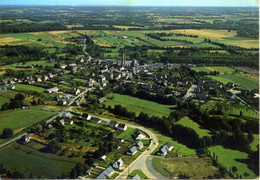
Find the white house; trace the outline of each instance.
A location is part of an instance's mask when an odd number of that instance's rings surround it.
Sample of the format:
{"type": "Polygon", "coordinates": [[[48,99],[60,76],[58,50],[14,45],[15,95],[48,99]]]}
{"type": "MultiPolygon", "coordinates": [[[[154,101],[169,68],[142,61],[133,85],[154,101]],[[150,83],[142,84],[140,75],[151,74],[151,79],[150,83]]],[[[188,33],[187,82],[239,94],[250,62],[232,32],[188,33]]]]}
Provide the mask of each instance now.
{"type": "Polygon", "coordinates": [[[127,127],[125,124],[121,123],[119,123],[118,128],[119,130],[124,131],[128,128],[127,127]]]}

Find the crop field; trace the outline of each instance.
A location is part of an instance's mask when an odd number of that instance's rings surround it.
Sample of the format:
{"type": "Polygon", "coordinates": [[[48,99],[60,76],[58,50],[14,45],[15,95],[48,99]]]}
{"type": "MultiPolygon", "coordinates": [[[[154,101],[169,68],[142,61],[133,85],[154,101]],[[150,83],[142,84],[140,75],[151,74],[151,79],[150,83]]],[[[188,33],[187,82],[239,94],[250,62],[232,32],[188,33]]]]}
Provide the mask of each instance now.
{"type": "Polygon", "coordinates": [[[151,117],[152,115],[157,116],[168,116],[172,110],[169,109],[176,106],[170,105],[164,105],[156,103],[151,101],[139,99],[140,98],[133,97],[126,95],[122,95],[114,93],[111,93],[106,96],[106,97],[108,99],[107,102],[103,103],[107,106],[111,105],[109,106],[113,107],[116,105],[120,105],[123,107],[127,108],[127,109],[136,113],[136,115],[139,115],[141,112],[148,113],[151,117]],[[107,97],[111,96],[113,97],[112,101],[110,98],[109,100],[107,97]]]}
{"type": "Polygon", "coordinates": [[[0,131],[1,133],[4,128],[10,128],[16,132],[14,133],[18,133],[21,129],[29,126],[36,122],[46,119],[57,114],[57,113],[54,112],[41,110],[42,107],[40,106],[35,106],[30,109],[28,108],[22,110],[22,109],[13,110],[1,111],[0,116],[1,116],[0,121],[0,131]]]}
{"type": "Polygon", "coordinates": [[[0,45],[17,45],[26,44],[35,46],[48,47],[58,46],[59,47],[64,47],[67,43],[71,43],[64,40],[67,37],[78,37],[79,35],[70,31],[50,31],[49,32],[45,32],[25,33],[21,33],[5,34],[1,34],[0,37],[0,45]]]}
{"type": "Polygon", "coordinates": [[[241,174],[244,179],[244,175],[243,175],[245,172],[249,174],[249,176],[245,178],[249,179],[258,177],[247,167],[247,165],[239,161],[240,160],[247,159],[249,154],[242,152],[236,150],[226,149],[221,146],[213,146],[215,147],[210,147],[209,150],[212,156],[214,152],[216,157],[217,155],[218,157],[218,161],[222,166],[226,167],[228,171],[234,166],[236,166],[238,170],[236,174],[239,176],[241,174]]]}
{"type": "Polygon", "coordinates": [[[185,117],[181,119],[175,124],[183,125],[182,126],[190,128],[194,130],[199,136],[201,138],[205,136],[211,136],[210,133],[210,131],[205,129],[200,128],[199,124],[198,124],[190,119],[189,117],[185,117]]]}
{"type": "Polygon", "coordinates": [[[22,84],[15,84],[15,89],[19,91],[26,92],[35,91],[39,93],[43,93],[45,89],[44,88],[30,85],[22,84]]]}
{"type": "Polygon", "coordinates": [[[12,146],[11,146],[0,149],[0,157],[1,163],[4,163],[5,168],[10,171],[12,172],[16,170],[23,174],[24,174],[25,178],[31,178],[30,175],[31,173],[34,178],[42,178],[40,177],[48,178],[52,178],[61,177],[62,173],[69,173],[71,169],[75,166],[75,163],[56,160],[46,158],[29,153],[24,151],[20,149],[17,149],[12,146]]]}
{"type": "Polygon", "coordinates": [[[117,25],[113,25],[113,27],[121,29],[125,29],[134,28],[141,28],[143,27],[137,26],[127,26],[117,25]]]}
{"type": "Polygon", "coordinates": [[[209,176],[209,175],[213,176],[214,174],[218,172],[218,170],[214,165],[213,167],[212,161],[209,157],[201,158],[193,158],[177,159],[173,159],[161,158],[157,157],[153,159],[153,165],[156,170],[166,177],[170,179],[174,179],[180,175],[184,175],[192,178],[193,179],[202,179],[209,176]]]}

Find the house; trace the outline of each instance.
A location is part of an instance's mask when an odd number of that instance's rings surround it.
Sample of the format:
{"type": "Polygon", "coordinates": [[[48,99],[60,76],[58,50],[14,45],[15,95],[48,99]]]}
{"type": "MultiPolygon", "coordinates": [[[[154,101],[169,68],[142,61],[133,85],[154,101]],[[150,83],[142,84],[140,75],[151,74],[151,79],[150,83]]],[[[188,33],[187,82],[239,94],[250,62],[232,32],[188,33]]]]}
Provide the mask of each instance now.
{"type": "Polygon", "coordinates": [[[127,127],[125,124],[121,123],[120,122],[117,128],[122,131],[124,131],[128,128],[127,127]]]}
{"type": "Polygon", "coordinates": [[[117,149],[120,149],[121,148],[121,144],[119,143],[115,145],[116,150],[117,149]]]}
{"type": "Polygon", "coordinates": [[[111,165],[110,167],[109,165],[109,167],[100,173],[95,179],[104,179],[108,178],[113,174],[114,170],[111,165]]]}
{"type": "Polygon", "coordinates": [[[168,155],[167,154],[167,152],[172,150],[174,147],[169,143],[171,142],[167,142],[167,143],[163,145],[157,153],[157,155],[162,156],[168,155]]]}
{"type": "Polygon", "coordinates": [[[42,81],[46,81],[50,78],[46,75],[45,75],[42,77],[42,81]]]}
{"type": "Polygon", "coordinates": [[[113,128],[117,128],[119,124],[117,121],[110,121],[109,126],[113,128]]]}
{"type": "Polygon", "coordinates": [[[106,160],[106,155],[103,155],[100,159],[104,161],[106,160]]]}
{"type": "Polygon", "coordinates": [[[21,137],[21,140],[26,143],[28,143],[29,142],[31,138],[29,134],[27,133],[21,137]]]}
{"type": "Polygon", "coordinates": [[[121,169],[119,168],[123,167],[124,163],[121,158],[117,160],[113,163],[112,167],[115,169],[121,169]]]}
{"type": "Polygon", "coordinates": [[[167,142],[165,145],[168,151],[171,151],[174,147],[169,143],[171,142],[167,142]]]}
{"type": "Polygon", "coordinates": [[[83,120],[90,120],[92,118],[89,114],[83,113],[81,117],[83,120]]]}
{"type": "Polygon", "coordinates": [[[92,164],[94,167],[97,167],[99,164],[95,162],[92,164]]]}
{"type": "Polygon", "coordinates": [[[106,101],[107,100],[103,97],[98,100],[100,104],[106,101]]]}
{"type": "Polygon", "coordinates": [[[68,119],[72,118],[73,115],[69,112],[68,112],[64,114],[63,113],[63,118],[68,118],[68,119]]]}
{"type": "Polygon", "coordinates": [[[60,124],[64,126],[65,124],[65,123],[64,119],[62,119],[58,122],[60,122],[60,124]]]}
{"type": "Polygon", "coordinates": [[[79,88],[74,88],[72,91],[72,93],[76,95],[80,94],[80,92],[81,92],[79,88]]]}
{"type": "Polygon", "coordinates": [[[67,103],[66,99],[62,99],[58,101],[58,105],[62,105],[63,106],[67,105],[67,103]]]}
{"type": "Polygon", "coordinates": [[[60,66],[61,69],[64,70],[67,66],[68,65],[64,65],[60,66]]]}
{"type": "Polygon", "coordinates": [[[145,136],[138,130],[134,132],[136,133],[133,134],[133,139],[135,140],[139,140],[144,138],[145,136]]]}
{"type": "Polygon", "coordinates": [[[143,142],[141,141],[139,141],[136,145],[137,148],[140,149],[143,147],[143,142]]]}
{"type": "Polygon", "coordinates": [[[9,89],[13,90],[14,88],[15,90],[15,85],[14,84],[10,84],[9,89]]]}
{"type": "Polygon", "coordinates": [[[49,78],[53,78],[55,76],[51,73],[49,73],[48,76],[49,78]]]}
{"type": "Polygon", "coordinates": [[[67,94],[63,96],[63,99],[70,99],[71,95],[69,94],[67,94]]]}
{"type": "Polygon", "coordinates": [[[135,176],[134,175],[132,179],[141,179],[139,175],[137,173],[135,176]]]}
{"type": "Polygon", "coordinates": [[[42,82],[41,76],[37,75],[35,75],[35,81],[38,82],[42,82]]]}
{"type": "Polygon", "coordinates": [[[64,121],[65,125],[73,125],[73,120],[67,119],[65,120],[64,121]]]}
{"type": "Polygon", "coordinates": [[[7,88],[5,87],[0,87],[0,92],[6,92],[7,90],[7,88]]]}
{"type": "Polygon", "coordinates": [[[228,82],[226,86],[227,87],[231,88],[235,87],[235,84],[231,82],[228,82]]]}
{"type": "Polygon", "coordinates": [[[58,92],[58,88],[56,87],[52,87],[54,88],[46,89],[45,92],[49,93],[53,93],[56,92],[54,93],[58,92]]]}
{"type": "Polygon", "coordinates": [[[91,122],[97,124],[101,123],[101,119],[93,117],[92,117],[90,121],[91,122]]]}
{"type": "Polygon", "coordinates": [[[133,156],[137,151],[137,147],[135,146],[133,146],[129,149],[130,150],[125,153],[128,155],[129,155],[133,156]]]}

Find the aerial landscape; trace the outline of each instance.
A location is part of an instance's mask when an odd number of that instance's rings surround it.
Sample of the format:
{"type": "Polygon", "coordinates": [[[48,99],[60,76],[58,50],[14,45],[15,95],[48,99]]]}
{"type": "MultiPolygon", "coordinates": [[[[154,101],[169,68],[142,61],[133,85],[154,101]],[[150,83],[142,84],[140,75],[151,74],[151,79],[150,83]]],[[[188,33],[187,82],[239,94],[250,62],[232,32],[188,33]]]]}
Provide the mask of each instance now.
{"type": "Polygon", "coordinates": [[[198,4],[186,4],[192,1],[184,0],[182,2],[162,0],[161,4],[153,0],[133,1],[114,0],[106,1],[87,1],[84,5],[80,1],[58,0],[34,1],[2,0],[0,6],[0,179],[226,179],[259,179],[259,8],[256,0],[246,2],[223,0],[211,4],[204,0],[198,0],[198,4]]]}

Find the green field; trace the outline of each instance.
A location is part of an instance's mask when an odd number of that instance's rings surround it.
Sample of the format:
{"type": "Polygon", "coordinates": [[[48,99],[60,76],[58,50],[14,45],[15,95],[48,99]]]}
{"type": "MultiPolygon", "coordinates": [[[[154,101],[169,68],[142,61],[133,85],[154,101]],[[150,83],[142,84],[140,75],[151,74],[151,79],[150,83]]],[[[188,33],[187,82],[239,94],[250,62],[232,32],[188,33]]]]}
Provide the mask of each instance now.
{"type": "Polygon", "coordinates": [[[24,92],[35,91],[39,93],[43,93],[45,89],[44,88],[30,85],[22,84],[15,84],[15,88],[16,90],[24,92]]]}
{"type": "Polygon", "coordinates": [[[128,127],[126,131],[122,132],[118,135],[115,136],[116,139],[121,139],[130,140],[134,139],[130,136],[135,132],[135,129],[128,127]]]}
{"type": "Polygon", "coordinates": [[[192,179],[202,179],[206,178],[206,180],[208,176],[212,176],[216,173],[218,173],[218,169],[214,166],[213,166],[211,158],[207,157],[203,158],[195,158],[175,159],[171,159],[157,157],[153,159],[153,165],[156,170],[161,174],[166,177],[170,179],[177,179],[180,175],[184,175],[189,177],[192,179]]]}
{"type": "Polygon", "coordinates": [[[50,111],[45,111],[40,109],[43,107],[39,106],[35,106],[30,109],[27,108],[22,110],[23,109],[12,110],[2,111],[0,114],[0,131],[1,133],[4,128],[10,128],[16,133],[22,130],[22,128],[27,127],[31,125],[36,122],[38,122],[47,118],[55,115],[57,113],[50,111]]]}
{"type": "Polygon", "coordinates": [[[183,118],[179,120],[176,124],[182,125],[182,126],[190,128],[194,130],[199,136],[201,138],[205,136],[212,136],[208,133],[210,133],[210,131],[205,129],[200,128],[199,124],[198,124],[190,119],[190,118],[186,116],[186,117],[183,118]]]}
{"type": "MultiPolygon", "coordinates": [[[[242,152],[236,150],[226,149],[221,146],[214,146],[214,147],[207,148],[210,152],[212,156],[214,152],[216,157],[217,155],[218,157],[218,161],[222,166],[226,167],[229,172],[230,167],[231,168],[234,166],[236,166],[238,170],[235,174],[242,175],[243,178],[245,178],[243,174],[246,172],[250,175],[247,177],[245,177],[249,179],[258,177],[247,167],[247,165],[238,161],[239,160],[247,159],[249,154],[242,152]]],[[[235,176],[236,178],[236,175],[235,176]]]]}
{"type": "Polygon", "coordinates": [[[212,72],[217,71],[221,74],[233,74],[235,71],[235,69],[229,67],[223,66],[218,66],[214,67],[210,66],[212,67],[193,67],[190,69],[197,71],[195,72],[200,72],[200,71],[209,73],[212,72]]]}
{"type": "Polygon", "coordinates": [[[3,104],[7,103],[11,100],[8,98],[3,96],[2,97],[0,93],[0,108],[1,108],[3,104]]]}
{"type": "Polygon", "coordinates": [[[165,136],[161,135],[157,135],[159,142],[159,144],[155,151],[153,153],[157,152],[159,148],[163,145],[168,142],[172,143],[171,144],[174,148],[173,152],[178,152],[178,154],[180,154],[184,156],[192,156],[196,155],[196,153],[195,149],[191,149],[184,145],[179,143],[178,142],[173,140],[172,138],[165,136]]]}
{"type": "Polygon", "coordinates": [[[23,63],[16,63],[9,65],[12,66],[20,66],[35,65],[33,66],[38,65],[41,66],[39,65],[46,66],[52,66],[56,63],[50,63],[46,61],[40,60],[42,61],[31,61],[23,63]]]}
{"type": "Polygon", "coordinates": [[[245,88],[250,90],[254,89],[258,89],[259,87],[259,81],[255,79],[249,77],[243,76],[239,74],[234,74],[236,75],[224,75],[214,76],[210,76],[211,78],[220,82],[224,84],[227,84],[229,82],[233,82],[233,83],[241,86],[245,88]]]}
{"type": "Polygon", "coordinates": [[[56,160],[46,158],[29,153],[15,148],[11,146],[1,149],[0,150],[0,162],[4,164],[4,166],[7,170],[12,172],[16,170],[23,174],[24,174],[25,178],[32,178],[29,174],[32,174],[33,178],[47,178],[52,179],[59,177],[64,173],[69,173],[71,169],[75,166],[75,163],[56,160]]]}
{"type": "Polygon", "coordinates": [[[176,106],[170,105],[164,105],[153,102],[152,101],[144,100],[126,95],[122,95],[114,93],[111,93],[106,96],[107,100],[107,102],[103,103],[107,106],[111,105],[109,106],[113,107],[116,105],[121,105],[121,106],[126,108],[131,111],[136,113],[136,115],[138,115],[142,112],[149,114],[150,116],[154,115],[155,116],[160,116],[160,117],[169,115],[172,111],[169,109],[176,106]],[[109,96],[112,96],[113,98],[112,100],[108,99],[109,96]]]}

